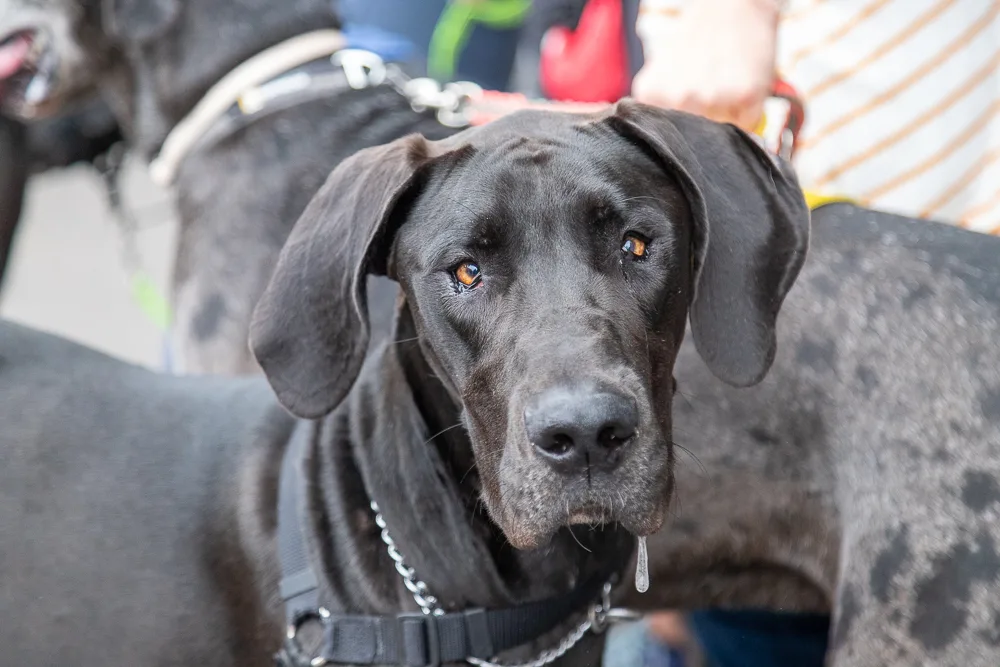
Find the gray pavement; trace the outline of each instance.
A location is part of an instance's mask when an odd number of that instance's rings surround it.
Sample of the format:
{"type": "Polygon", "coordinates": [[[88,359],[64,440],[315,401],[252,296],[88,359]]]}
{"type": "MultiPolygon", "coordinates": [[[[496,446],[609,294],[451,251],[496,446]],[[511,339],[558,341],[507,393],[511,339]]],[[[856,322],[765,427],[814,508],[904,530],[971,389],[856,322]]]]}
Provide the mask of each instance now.
{"type": "MultiPolygon", "coordinates": [[[[77,166],[35,177],[29,186],[23,218],[15,243],[12,261],[0,299],[0,316],[73,339],[130,362],[158,368],[162,360],[162,336],[133,301],[120,257],[120,236],[107,205],[101,180],[92,168],[77,166]]],[[[168,284],[176,234],[176,221],[169,196],[150,182],[142,166],[131,160],[124,174],[124,199],[139,218],[138,244],[146,268],[164,295],[168,284]]]]}

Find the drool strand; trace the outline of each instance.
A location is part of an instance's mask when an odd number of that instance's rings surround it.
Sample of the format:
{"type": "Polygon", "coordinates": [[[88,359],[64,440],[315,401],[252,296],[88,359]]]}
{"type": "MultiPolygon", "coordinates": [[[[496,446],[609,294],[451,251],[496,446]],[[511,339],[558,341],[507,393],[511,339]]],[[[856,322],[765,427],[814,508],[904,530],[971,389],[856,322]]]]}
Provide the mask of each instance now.
{"type": "Polygon", "coordinates": [[[648,554],[646,540],[646,536],[641,536],[637,538],[638,540],[638,551],[635,581],[636,590],[641,593],[647,592],[649,585],[648,554]]]}

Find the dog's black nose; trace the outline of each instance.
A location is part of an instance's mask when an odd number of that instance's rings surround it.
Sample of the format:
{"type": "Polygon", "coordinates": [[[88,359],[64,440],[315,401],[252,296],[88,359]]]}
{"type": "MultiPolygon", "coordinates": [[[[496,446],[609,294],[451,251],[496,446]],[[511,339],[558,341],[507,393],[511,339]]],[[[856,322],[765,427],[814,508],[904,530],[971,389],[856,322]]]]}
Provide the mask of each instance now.
{"type": "Polygon", "coordinates": [[[622,447],[631,441],[636,432],[639,419],[637,407],[634,399],[615,393],[577,389],[569,387],[556,387],[536,395],[525,407],[524,415],[527,437],[540,454],[552,465],[566,472],[573,472],[590,467],[610,470],[617,466],[622,457],[622,447]]]}

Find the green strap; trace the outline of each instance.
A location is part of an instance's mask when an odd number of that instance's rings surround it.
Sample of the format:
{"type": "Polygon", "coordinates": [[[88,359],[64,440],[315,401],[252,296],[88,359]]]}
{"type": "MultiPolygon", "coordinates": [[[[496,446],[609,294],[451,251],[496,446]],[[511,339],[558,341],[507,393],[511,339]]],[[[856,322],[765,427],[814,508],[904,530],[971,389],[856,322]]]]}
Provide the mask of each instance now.
{"type": "Polygon", "coordinates": [[[463,50],[472,31],[473,23],[479,23],[492,28],[501,29],[513,28],[523,22],[531,6],[531,0],[451,0],[444,9],[432,34],[428,50],[428,73],[433,77],[443,81],[448,81],[454,78],[457,67],[458,58],[463,50]]]}
{"type": "Polygon", "coordinates": [[[165,298],[161,295],[154,282],[149,276],[142,272],[137,272],[132,278],[131,284],[133,297],[141,310],[153,323],[161,331],[167,332],[171,318],[169,305],[165,298]]]}

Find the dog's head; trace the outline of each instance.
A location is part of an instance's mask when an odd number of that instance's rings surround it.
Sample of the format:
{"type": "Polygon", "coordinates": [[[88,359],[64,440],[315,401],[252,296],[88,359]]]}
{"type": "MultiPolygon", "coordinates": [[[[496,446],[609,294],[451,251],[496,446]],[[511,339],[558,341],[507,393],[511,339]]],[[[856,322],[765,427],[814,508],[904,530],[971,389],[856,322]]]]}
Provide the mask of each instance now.
{"type": "Polygon", "coordinates": [[[142,150],[150,149],[197,101],[212,84],[243,61],[271,45],[307,31],[336,26],[337,20],[329,0],[240,0],[80,0],[6,0],[0,4],[0,109],[11,115],[30,118],[56,114],[77,98],[100,89],[114,106],[116,114],[142,150]]]}
{"type": "Polygon", "coordinates": [[[141,48],[165,33],[176,21],[180,12],[180,0],[8,0],[0,11],[0,109],[9,114],[28,119],[54,115],[79,98],[93,94],[114,59],[120,60],[124,50],[141,48]]]}
{"type": "Polygon", "coordinates": [[[95,89],[98,69],[95,54],[86,43],[93,33],[87,26],[97,19],[92,0],[84,2],[69,0],[7,0],[0,9],[0,110],[14,116],[28,119],[53,115],[74,100],[95,89]]]}
{"type": "Polygon", "coordinates": [[[671,401],[672,367],[689,315],[697,348],[717,377],[739,386],[763,379],[775,353],[775,316],[805,257],[809,215],[794,177],[737,128],[626,101],[597,117],[525,111],[437,143],[414,136],[358,153],[337,167],[296,225],[255,315],[251,330],[253,350],[283,405],[299,416],[317,419],[343,400],[358,375],[367,348],[366,273],[383,274],[399,281],[429,364],[462,407],[490,514],[516,547],[538,546],[562,525],[616,521],[637,534],[647,535],[660,527],[672,487],[671,401]]]}

